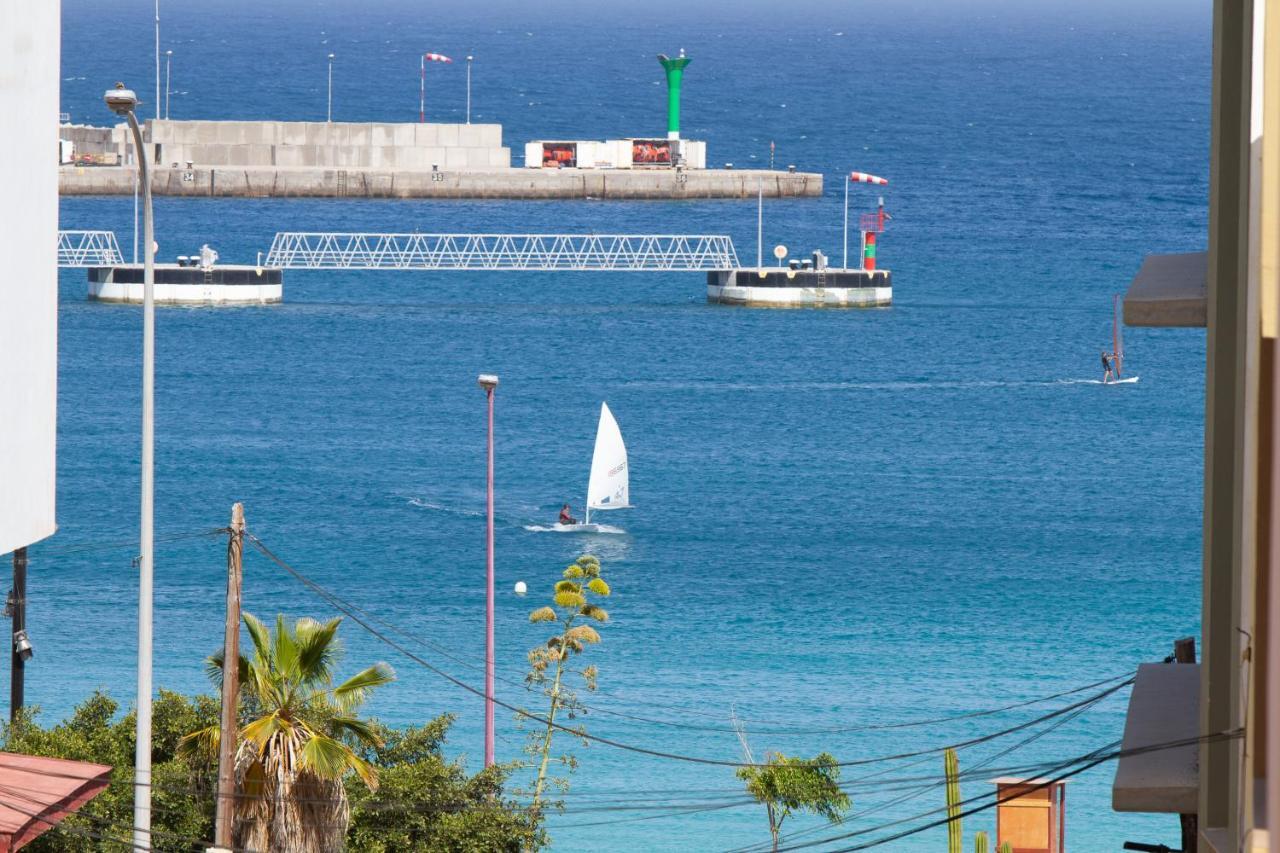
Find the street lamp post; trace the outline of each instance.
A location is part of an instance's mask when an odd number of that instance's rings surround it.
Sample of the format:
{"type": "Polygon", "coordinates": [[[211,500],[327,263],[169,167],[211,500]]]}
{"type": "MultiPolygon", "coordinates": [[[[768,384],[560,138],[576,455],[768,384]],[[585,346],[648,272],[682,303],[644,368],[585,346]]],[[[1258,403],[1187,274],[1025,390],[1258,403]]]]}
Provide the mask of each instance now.
{"type": "Polygon", "coordinates": [[[327,121],[332,123],[332,106],[333,62],[336,54],[330,53],[328,56],[328,98],[327,121]]]}
{"type": "Polygon", "coordinates": [[[473,56],[467,54],[466,59],[467,64],[466,71],[466,124],[471,125],[471,71],[473,56]]]}
{"type": "Polygon", "coordinates": [[[165,89],[164,110],[164,117],[167,121],[170,116],[171,78],[171,61],[173,53],[171,49],[166,51],[165,89]]]}
{"type": "Polygon", "coordinates": [[[487,594],[486,627],[485,725],[485,768],[495,764],[494,748],[494,697],[495,663],[494,623],[495,617],[494,590],[494,530],[495,522],[494,499],[494,393],[499,381],[497,375],[483,374],[478,377],[478,384],[486,392],[488,413],[487,465],[487,594]]]}
{"type": "Polygon", "coordinates": [[[135,112],[138,101],[136,94],[118,82],[116,88],[105,93],[104,100],[112,111],[127,118],[132,133],[143,192],[144,236],[141,478],[138,635],[138,683],[137,694],[133,844],[135,849],[151,850],[151,736],[152,714],[152,647],[154,456],[154,259],[155,250],[151,184],[142,136],[135,112]]]}
{"type": "Polygon", "coordinates": [[[154,21],[155,31],[155,116],[158,120],[161,116],[160,111],[161,107],[160,90],[160,4],[159,0],[155,0],[155,17],[154,21]]]}

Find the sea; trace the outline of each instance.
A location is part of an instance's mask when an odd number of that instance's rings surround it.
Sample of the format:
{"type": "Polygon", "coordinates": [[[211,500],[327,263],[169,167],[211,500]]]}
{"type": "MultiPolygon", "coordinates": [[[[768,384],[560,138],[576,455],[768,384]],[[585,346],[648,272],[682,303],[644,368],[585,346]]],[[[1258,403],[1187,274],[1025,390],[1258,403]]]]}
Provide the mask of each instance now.
{"type": "MultiPolygon", "coordinates": [[[[428,120],[466,120],[465,56],[472,55],[471,121],[500,123],[516,164],[527,140],[663,136],[666,93],[656,54],[687,51],[681,130],[707,142],[708,164],[789,167],[824,175],[823,197],[764,201],[764,246],[839,256],[845,172],[858,169],[890,179],[887,188],[852,187],[853,212],[871,211],[882,194],[890,217],[877,260],[894,274],[893,307],[874,310],[759,310],[708,304],[701,273],[288,272],[280,306],[157,310],[155,685],[186,693],[210,691],[202,661],[222,643],[226,539],[231,503],[243,501],[249,530],[293,569],[363,615],[382,637],[345,618],[340,676],[381,660],[398,672],[364,711],[398,727],[455,715],[445,753],[473,772],[483,759],[486,409],[477,374],[496,373],[497,699],[510,707],[539,707],[523,681],[527,654],[548,632],[526,618],[578,554],[596,554],[613,590],[600,640],[578,659],[600,673],[579,723],[597,740],[555,739],[578,763],[549,828],[554,851],[748,851],[768,846],[768,820],[733,771],[744,755],[835,756],[853,804],[839,825],[797,814],[783,823],[783,849],[933,851],[945,844],[942,747],[957,743],[964,799],[989,806],[997,775],[1062,775],[1121,738],[1128,693],[1123,677],[1199,631],[1205,340],[1202,329],[1126,329],[1125,385],[1102,386],[1099,352],[1111,348],[1113,304],[1147,255],[1206,247],[1212,6],[1207,0],[1160,2],[434,3],[163,0],[160,49],[171,50],[171,118],[325,120],[331,52],[334,121],[416,121],[421,52],[453,57],[426,70],[428,120]],[[601,402],[613,410],[628,445],[633,509],[606,517],[622,532],[592,536],[544,532],[565,501],[580,515],[601,402]]],[[[141,310],[89,302],[83,269],[59,274],[58,534],[31,549],[27,698],[53,723],[98,688],[129,707],[136,692],[141,310]]],[[[154,213],[161,260],[212,245],[226,262],[253,263],[279,230],[730,234],[744,262],[755,257],[756,199],[664,202],[158,198],[154,213]]],[[[63,2],[62,108],[74,122],[111,123],[100,94],[120,79],[154,101],[153,3],[63,2]]],[[[1112,812],[1114,762],[1104,761],[1067,781],[1066,835],[1072,853],[1119,851],[1125,840],[1179,844],[1176,818],[1112,812]]],[[[333,603],[251,548],[244,566],[244,608],[264,619],[338,616],[333,603]]],[[[126,257],[133,253],[132,197],[63,198],[62,228],[115,230],[126,257]]],[[[511,710],[497,709],[497,759],[519,761],[526,740],[511,710]]],[[[996,822],[989,808],[964,819],[965,845],[996,822]]]]}

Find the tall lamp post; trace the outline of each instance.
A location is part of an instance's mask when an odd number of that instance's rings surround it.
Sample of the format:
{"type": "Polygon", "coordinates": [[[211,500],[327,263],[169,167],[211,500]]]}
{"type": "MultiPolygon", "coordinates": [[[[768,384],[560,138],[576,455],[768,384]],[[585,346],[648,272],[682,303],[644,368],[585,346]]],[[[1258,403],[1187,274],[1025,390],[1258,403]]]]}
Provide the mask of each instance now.
{"type": "Polygon", "coordinates": [[[153,516],[154,398],[154,238],[152,196],[147,159],[135,110],[139,100],[134,92],[117,83],[116,88],[105,93],[104,99],[108,108],[127,119],[132,132],[143,191],[144,225],[144,266],[141,479],[138,634],[138,679],[137,696],[133,844],[135,849],[151,850],[151,759],[152,683],[153,516]]]}
{"type": "Polygon", "coordinates": [[[466,124],[471,125],[471,71],[473,56],[467,54],[466,59],[467,64],[466,69],[466,124]]]}
{"type": "Polygon", "coordinates": [[[160,4],[159,0],[155,0],[155,16],[154,20],[155,36],[155,116],[158,120],[161,116],[160,111],[161,107],[160,88],[160,4]]]}
{"type": "Polygon", "coordinates": [[[328,56],[328,98],[327,121],[332,123],[332,95],[333,73],[333,62],[336,54],[330,53],[328,56]]]}
{"type": "Polygon", "coordinates": [[[171,62],[173,50],[166,50],[165,88],[164,111],[164,117],[167,121],[170,116],[171,78],[171,62]]]}
{"type": "Polygon", "coordinates": [[[499,381],[497,375],[481,374],[478,378],[478,384],[486,392],[488,413],[487,465],[487,587],[486,642],[485,711],[485,768],[495,764],[494,748],[494,697],[495,663],[494,625],[495,617],[494,590],[495,586],[494,555],[494,393],[499,381]]]}

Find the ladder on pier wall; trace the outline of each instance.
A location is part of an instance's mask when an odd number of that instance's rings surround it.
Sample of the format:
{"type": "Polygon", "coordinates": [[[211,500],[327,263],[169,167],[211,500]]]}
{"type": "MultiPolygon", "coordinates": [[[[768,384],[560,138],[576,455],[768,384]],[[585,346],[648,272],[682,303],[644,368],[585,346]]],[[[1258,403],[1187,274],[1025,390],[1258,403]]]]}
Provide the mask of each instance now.
{"type": "Polygon", "coordinates": [[[326,232],[281,232],[276,234],[264,263],[269,267],[300,269],[628,271],[699,271],[737,268],[739,264],[731,238],[723,235],[493,234],[437,234],[326,232]]]}

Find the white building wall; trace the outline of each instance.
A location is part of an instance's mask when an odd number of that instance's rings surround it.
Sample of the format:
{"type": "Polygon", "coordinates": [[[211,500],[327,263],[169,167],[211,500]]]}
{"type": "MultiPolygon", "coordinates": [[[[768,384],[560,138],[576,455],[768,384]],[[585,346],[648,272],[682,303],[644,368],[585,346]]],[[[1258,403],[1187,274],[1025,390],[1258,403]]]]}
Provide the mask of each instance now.
{"type": "Polygon", "coordinates": [[[5,113],[6,178],[0,185],[0,458],[0,555],[50,536],[55,530],[55,472],[57,329],[58,134],[60,49],[60,0],[0,3],[0,101],[5,113]]]}

